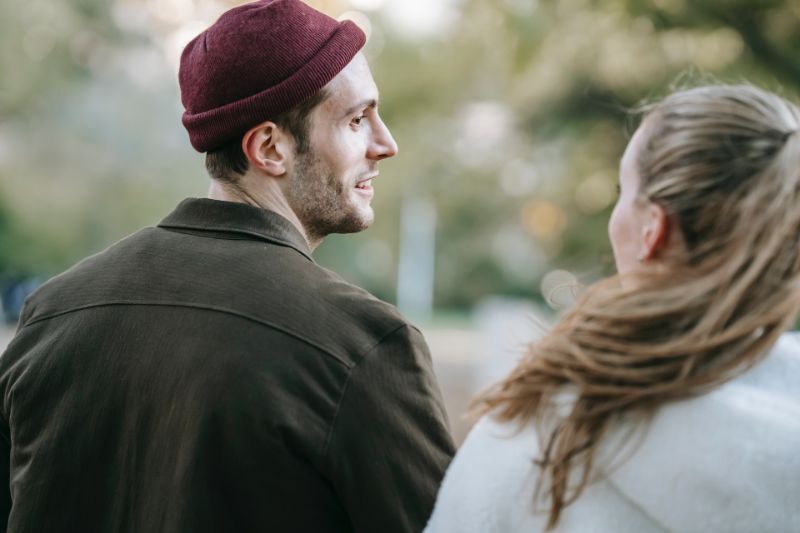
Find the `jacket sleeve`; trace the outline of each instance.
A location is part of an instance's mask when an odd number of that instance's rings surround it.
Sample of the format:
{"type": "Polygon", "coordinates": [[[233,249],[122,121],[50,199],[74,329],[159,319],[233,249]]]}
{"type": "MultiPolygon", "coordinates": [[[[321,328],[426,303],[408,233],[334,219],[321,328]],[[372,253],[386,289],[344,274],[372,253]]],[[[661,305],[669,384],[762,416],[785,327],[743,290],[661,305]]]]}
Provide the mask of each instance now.
{"type": "Polygon", "coordinates": [[[361,533],[419,533],[423,529],[432,510],[440,482],[454,453],[454,449],[440,392],[433,373],[429,351],[419,331],[406,325],[390,333],[368,353],[352,370],[344,390],[325,450],[335,488],[350,517],[354,530],[361,533]]]}
{"type": "Polygon", "coordinates": [[[0,430],[0,483],[2,483],[0,490],[0,533],[6,533],[8,521],[12,504],[10,489],[10,456],[11,452],[9,430],[4,421],[1,421],[2,427],[0,430]]]}

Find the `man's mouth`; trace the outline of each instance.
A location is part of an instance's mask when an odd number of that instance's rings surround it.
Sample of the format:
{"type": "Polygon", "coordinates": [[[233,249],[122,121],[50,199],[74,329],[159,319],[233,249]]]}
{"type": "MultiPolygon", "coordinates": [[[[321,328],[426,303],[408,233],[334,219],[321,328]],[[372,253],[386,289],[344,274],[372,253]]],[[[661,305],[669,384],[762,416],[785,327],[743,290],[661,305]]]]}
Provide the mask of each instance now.
{"type": "Polygon", "coordinates": [[[376,173],[368,177],[362,179],[356,183],[355,188],[365,190],[372,190],[372,183],[373,179],[379,175],[376,173]]]}

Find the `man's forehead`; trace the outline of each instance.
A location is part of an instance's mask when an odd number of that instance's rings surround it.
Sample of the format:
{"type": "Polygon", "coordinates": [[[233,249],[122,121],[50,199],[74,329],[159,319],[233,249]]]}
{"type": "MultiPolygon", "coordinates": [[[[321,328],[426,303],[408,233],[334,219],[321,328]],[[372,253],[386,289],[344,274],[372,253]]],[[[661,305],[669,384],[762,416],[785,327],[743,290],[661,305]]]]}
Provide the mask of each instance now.
{"type": "Polygon", "coordinates": [[[326,85],[326,89],[331,96],[323,104],[330,109],[347,110],[352,107],[367,106],[372,102],[377,103],[378,97],[378,90],[366,60],[360,52],[353,59],[343,70],[326,85]]]}

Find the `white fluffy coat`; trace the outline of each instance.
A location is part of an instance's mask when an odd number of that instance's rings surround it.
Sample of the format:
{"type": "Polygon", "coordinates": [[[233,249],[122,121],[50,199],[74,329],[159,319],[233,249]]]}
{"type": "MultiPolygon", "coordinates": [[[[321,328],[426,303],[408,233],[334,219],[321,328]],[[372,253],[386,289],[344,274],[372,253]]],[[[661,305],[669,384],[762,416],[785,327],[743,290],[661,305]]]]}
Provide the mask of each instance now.
{"type": "MultiPolygon", "coordinates": [[[[623,446],[629,453],[616,462],[622,465],[588,486],[575,503],[565,507],[555,533],[800,533],[800,334],[785,334],[764,361],[732,382],[723,385],[702,396],[665,405],[657,412],[651,424],[639,433],[638,447],[623,446]]],[[[503,424],[486,417],[475,426],[449,468],[425,533],[488,533],[543,532],[547,513],[533,513],[533,492],[538,469],[532,462],[539,456],[537,432],[530,426],[518,431],[517,425],[503,424]]],[[[619,428],[607,440],[599,457],[608,459],[625,439],[626,428],[619,428]]]]}

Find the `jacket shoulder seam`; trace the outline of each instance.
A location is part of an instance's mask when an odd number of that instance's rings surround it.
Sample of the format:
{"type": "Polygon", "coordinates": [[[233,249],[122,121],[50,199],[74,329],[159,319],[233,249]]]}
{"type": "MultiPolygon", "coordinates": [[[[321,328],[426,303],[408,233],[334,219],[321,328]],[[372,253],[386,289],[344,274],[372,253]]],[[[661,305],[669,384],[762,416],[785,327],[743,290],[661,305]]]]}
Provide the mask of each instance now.
{"type": "Polygon", "coordinates": [[[368,357],[369,353],[375,350],[384,340],[398,331],[409,326],[407,323],[403,323],[389,331],[370,347],[366,350],[356,363],[348,368],[348,374],[336,404],[336,408],[330,423],[326,437],[324,441],[321,456],[324,457],[327,455],[333,435],[334,429],[338,420],[342,402],[351,383],[353,372],[360,363],[368,357]]]}
{"type": "Polygon", "coordinates": [[[145,306],[188,308],[197,309],[225,314],[248,320],[275,330],[279,331],[296,339],[325,353],[348,369],[354,366],[354,363],[347,360],[324,346],[309,339],[294,331],[258,317],[222,306],[202,305],[194,303],[180,302],[136,301],[128,300],[111,300],[113,301],[98,302],[76,307],[61,311],[47,314],[33,318],[23,325],[20,330],[34,324],[61,316],[92,308],[116,306],[145,306]]]}

